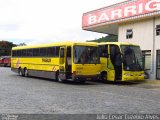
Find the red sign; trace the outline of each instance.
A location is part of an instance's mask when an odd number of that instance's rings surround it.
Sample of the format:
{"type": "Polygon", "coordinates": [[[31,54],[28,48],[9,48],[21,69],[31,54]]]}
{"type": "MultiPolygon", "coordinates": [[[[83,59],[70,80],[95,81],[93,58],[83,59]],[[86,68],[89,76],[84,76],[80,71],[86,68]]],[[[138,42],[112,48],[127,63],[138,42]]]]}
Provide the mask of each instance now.
{"type": "Polygon", "coordinates": [[[160,0],[139,0],[135,1],[132,1],[125,4],[114,6],[109,7],[107,8],[103,8],[96,11],[90,12],[83,15],[82,20],[82,27],[85,27],[102,23],[113,21],[121,19],[125,19],[126,18],[140,15],[145,14],[146,14],[159,11],[160,9],[160,0]]]}

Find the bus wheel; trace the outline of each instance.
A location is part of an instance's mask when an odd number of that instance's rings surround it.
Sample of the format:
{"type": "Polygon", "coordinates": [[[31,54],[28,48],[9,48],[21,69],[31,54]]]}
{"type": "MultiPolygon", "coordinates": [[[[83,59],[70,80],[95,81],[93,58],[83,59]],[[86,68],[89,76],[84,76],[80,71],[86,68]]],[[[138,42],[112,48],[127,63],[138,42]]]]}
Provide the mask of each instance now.
{"type": "Polygon", "coordinates": [[[107,73],[103,72],[105,73],[101,73],[101,79],[102,81],[106,81],[107,75],[107,73]]]}
{"type": "Polygon", "coordinates": [[[23,73],[21,68],[19,68],[18,72],[19,76],[23,76],[23,73]]]}
{"type": "Polygon", "coordinates": [[[59,70],[58,72],[57,70],[55,77],[55,81],[58,81],[59,70]]]}
{"type": "Polygon", "coordinates": [[[24,70],[24,76],[27,77],[28,77],[28,69],[26,67],[24,70]]]}
{"type": "Polygon", "coordinates": [[[58,79],[57,77],[58,82],[62,82],[61,83],[65,81],[61,79],[59,73],[58,75],[58,79]]]}

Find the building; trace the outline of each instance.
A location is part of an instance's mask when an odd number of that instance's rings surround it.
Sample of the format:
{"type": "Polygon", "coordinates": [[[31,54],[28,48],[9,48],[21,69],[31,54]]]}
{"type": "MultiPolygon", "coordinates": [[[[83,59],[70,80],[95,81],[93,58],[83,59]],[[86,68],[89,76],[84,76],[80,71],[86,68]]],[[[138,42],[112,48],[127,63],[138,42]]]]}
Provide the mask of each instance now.
{"type": "Polygon", "coordinates": [[[95,10],[88,12],[83,14],[82,21],[82,29],[85,30],[97,32],[102,33],[118,35],[118,41],[121,42],[129,42],[133,43],[138,44],[140,45],[144,56],[144,65],[150,79],[160,79],[160,0],[130,0],[109,6],[95,10]]]}

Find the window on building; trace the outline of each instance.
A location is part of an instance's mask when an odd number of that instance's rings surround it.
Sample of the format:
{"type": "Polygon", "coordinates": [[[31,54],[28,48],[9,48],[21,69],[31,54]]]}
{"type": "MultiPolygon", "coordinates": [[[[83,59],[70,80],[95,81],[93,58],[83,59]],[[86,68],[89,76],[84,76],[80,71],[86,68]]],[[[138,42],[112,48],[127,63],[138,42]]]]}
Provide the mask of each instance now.
{"type": "Polygon", "coordinates": [[[126,39],[129,39],[133,38],[133,30],[131,29],[127,29],[126,34],[126,39]]]}
{"type": "Polygon", "coordinates": [[[151,50],[144,50],[143,52],[142,50],[143,58],[143,64],[144,70],[150,70],[151,68],[151,50]]]}
{"type": "Polygon", "coordinates": [[[160,25],[156,25],[156,35],[159,36],[160,34],[160,25]]]}

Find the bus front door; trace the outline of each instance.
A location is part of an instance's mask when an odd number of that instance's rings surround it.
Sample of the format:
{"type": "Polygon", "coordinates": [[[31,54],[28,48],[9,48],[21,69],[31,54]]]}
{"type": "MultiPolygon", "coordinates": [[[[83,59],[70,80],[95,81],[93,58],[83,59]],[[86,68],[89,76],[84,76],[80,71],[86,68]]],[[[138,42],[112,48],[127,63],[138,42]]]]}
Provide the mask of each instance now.
{"type": "Polygon", "coordinates": [[[61,82],[65,80],[66,80],[66,47],[60,47],[60,49],[59,53],[60,51],[59,56],[59,70],[58,81],[61,82]]]}
{"type": "Polygon", "coordinates": [[[122,78],[122,60],[119,46],[117,45],[112,45],[111,43],[110,48],[110,58],[111,62],[114,67],[114,80],[121,80],[122,78]]]}
{"type": "Polygon", "coordinates": [[[67,46],[66,57],[66,79],[68,80],[72,80],[72,62],[71,59],[72,61],[71,50],[71,46],[67,46]]]}

